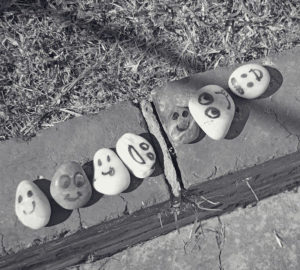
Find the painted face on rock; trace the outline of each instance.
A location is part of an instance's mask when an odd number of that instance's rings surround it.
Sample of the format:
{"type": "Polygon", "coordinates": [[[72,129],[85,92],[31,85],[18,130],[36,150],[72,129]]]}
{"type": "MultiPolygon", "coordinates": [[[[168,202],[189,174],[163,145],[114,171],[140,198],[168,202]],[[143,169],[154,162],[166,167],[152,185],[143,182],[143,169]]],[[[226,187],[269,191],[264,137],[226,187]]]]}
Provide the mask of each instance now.
{"type": "Polygon", "coordinates": [[[33,229],[37,229],[45,226],[48,222],[51,214],[51,210],[49,202],[47,198],[43,192],[39,189],[37,185],[30,181],[24,180],[18,185],[16,193],[15,206],[15,212],[19,219],[24,225],[33,229]]]}
{"type": "Polygon", "coordinates": [[[91,186],[89,181],[84,171],[81,166],[77,163],[72,161],[62,164],[57,170],[52,179],[50,187],[50,191],[52,196],[57,203],[66,209],[75,209],[84,206],[89,200],[91,196],[92,192],[91,186]]]}
{"type": "Polygon", "coordinates": [[[139,178],[144,178],[150,176],[153,172],[155,168],[156,155],[152,146],[147,140],[140,136],[132,133],[126,133],[119,139],[116,145],[116,149],[119,156],[125,164],[134,175],[139,178]]]}
{"type": "Polygon", "coordinates": [[[232,99],[228,93],[224,89],[219,86],[215,85],[207,85],[199,90],[190,100],[189,104],[189,108],[192,115],[195,120],[207,135],[213,139],[218,140],[224,138],[226,135],[232,122],[235,110],[235,105],[232,99]]]}
{"type": "Polygon", "coordinates": [[[174,111],[171,112],[169,116],[166,124],[167,126],[167,131],[173,142],[177,144],[183,144],[190,143],[194,141],[198,138],[200,132],[200,128],[199,127],[192,117],[187,107],[184,108],[180,107],[176,107],[175,106],[174,111]]]}
{"type": "Polygon", "coordinates": [[[130,175],[128,170],[120,159],[115,153],[115,152],[110,149],[106,148],[102,148],[95,153],[93,161],[94,167],[94,180],[93,184],[95,189],[99,192],[103,194],[110,195],[115,195],[119,194],[127,189],[130,183],[130,175]]]}
{"type": "Polygon", "coordinates": [[[270,76],[268,70],[264,67],[260,65],[256,64],[247,64],[237,68],[231,75],[228,82],[229,88],[237,95],[244,98],[248,99],[252,99],[258,97],[264,93],[268,87],[270,80],[270,76]]]}

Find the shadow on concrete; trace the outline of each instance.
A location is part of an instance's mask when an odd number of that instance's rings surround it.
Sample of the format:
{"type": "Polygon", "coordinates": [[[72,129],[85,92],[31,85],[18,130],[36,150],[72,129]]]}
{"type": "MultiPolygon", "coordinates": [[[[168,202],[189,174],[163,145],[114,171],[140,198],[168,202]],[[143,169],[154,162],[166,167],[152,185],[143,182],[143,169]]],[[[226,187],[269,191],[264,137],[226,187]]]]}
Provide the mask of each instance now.
{"type": "Polygon", "coordinates": [[[272,67],[268,66],[263,66],[269,71],[270,77],[270,82],[268,87],[264,94],[257,98],[258,99],[260,99],[268,97],[272,95],[277,92],[280,88],[283,82],[283,77],[281,73],[276,69],[272,67]]]}
{"type": "Polygon", "coordinates": [[[235,114],[232,123],[228,132],[224,139],[226,139],[230,140],[235,138],[239,136],[243,130],[249,117],[250,111],[249,101],[246,100],[232,95],[235,105],[235,114]]]}
{"type": "Polygon", "coordinates": [[[94,172],[93,161],[89,161],[82,165],[82,167],[86,174],[88,179],[89,180],[92,187],[92,193],[91,198],[87,204],[80,208],[85,208],[94,204],[98,202],[103,196],[104,195],[98,192],[97,192],[93,186],[94,172]]]}
{"type": "Polygon", "coordinates": [[[68,210],[63,208],[58,204],[56,202],[52,197],[50,193],[50,187],[51,181],[46,179],[36,179],[38,180],[34,180],[34,182],[44,193],[48,199],[51,207],[51,216],[49,221],[46,227],[49,227],[54,226],[63,222],[68,219],[72,212],[72,210],[68,210]]]}

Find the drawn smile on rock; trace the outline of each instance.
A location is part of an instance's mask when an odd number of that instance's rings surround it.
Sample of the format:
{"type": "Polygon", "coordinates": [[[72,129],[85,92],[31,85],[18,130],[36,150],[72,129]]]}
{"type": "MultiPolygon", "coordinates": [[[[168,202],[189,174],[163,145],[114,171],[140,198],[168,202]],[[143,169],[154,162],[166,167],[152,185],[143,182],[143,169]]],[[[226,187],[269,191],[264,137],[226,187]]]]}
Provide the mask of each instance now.
{"type": "Polygon", "coordinates": [[[76,197],[70,197],[70,194],[68,194],[65,196],[65,200],[72,201],[76,201],[80,196],[81,198],[82,194],[79,190],[77,193],[78,196],[76,197]]]}
{"type": "Polygon", "coordinates": [[[108,175],[113,176],[115,173],[115,169],[111,167],[109,167],[109,171],[105,172],[102,172],[102,175],[105,175],[103,176],[108,175]]]}
{"type": "Polygon", "coordinates": [[[29,215],[33,213],[35,209],[36,205],[35,201],[32,201],[32,206],[33,206],[31,211],[27,212],[24,210],[23,209],[23,213],[26,215],[29,215]]]}

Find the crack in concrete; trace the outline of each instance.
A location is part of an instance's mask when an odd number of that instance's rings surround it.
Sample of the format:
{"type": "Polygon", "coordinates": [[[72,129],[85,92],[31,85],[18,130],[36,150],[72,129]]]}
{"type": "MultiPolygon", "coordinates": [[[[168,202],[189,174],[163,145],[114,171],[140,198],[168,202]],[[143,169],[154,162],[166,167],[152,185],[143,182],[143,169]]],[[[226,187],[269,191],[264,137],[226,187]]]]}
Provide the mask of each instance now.
{"type": "Polygon", "coordinates": [[[298,141],[297,146],[297,151],[299,151],[300,149],[300,135],[293,132],[289,130],[290,129],[286,126],[284,124],[281,120],[280,122],[278,115],[277,116],[276,112],[273,111],[273,113],[275,117],[276,122],[278,122],[281,127],[290,135],[288,136],[293,136],[297,138],[298,141]]]}
{"type": "Polygon", "coordinates": [[[128,207],[128,203],[126,199],[121,195],[119,195],[122,200],[123,200],[125,204],[125,208],[123,212],[123,215],[129,215],[128,207]]]}
{"type": "Polygon", "coordinates": [[[79,218],[79,221],[80,229],[83,229],[83,226],[81,216],[80,209],[78,208],[77,210],[79,218]]]}
{"type": "Polygon", "coordinates": [[[168,139],[167,135],[164,132],[163,128],[156,111],[154,105],[147,101],[143,100],[140,104],[142,113],[146,123],[148,127],[149,132],[155,135],[155,136],[158,141],[163,155],[161,163],[163,164],[162,168],[163,168],[166,181],[171,194],[175,197],[181,197],[181,189],[183,188],[183,184],[181,181],[181,172],[177,163],[175,154],[170,153],[170,148],[171,144],[168,139]]]}
{"type": "Polygon", "coordinates": [[[222,264],[222,253],[224,246],[226,237],[225,232],[225,226],[222,222],[220,217],[218,217],[219,224],[219,228],[215,231],[216,235],[216,240],[219,251],[218,257],[219,263],[219,270],[224,270],[224,268],[222,264]]]}
{"type": "Polygon", "coordinates": [[[0,234],[1,238],[1,244],[2,250],[5,255],[8,255],[8,253],[5,247],[4,242],[4,235],[2,234],[0,234]]]}

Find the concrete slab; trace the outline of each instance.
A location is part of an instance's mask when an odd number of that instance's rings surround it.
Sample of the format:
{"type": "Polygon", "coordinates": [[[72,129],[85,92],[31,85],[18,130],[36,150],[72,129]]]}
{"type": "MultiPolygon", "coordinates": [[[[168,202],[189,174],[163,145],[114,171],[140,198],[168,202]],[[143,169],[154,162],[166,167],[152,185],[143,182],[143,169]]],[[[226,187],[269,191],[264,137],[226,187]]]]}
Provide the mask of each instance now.
{"type": "Polygon", "coordinates": [[[104,196],[94,191],[92,198],[86,207],[71,211],[64,210],[51,200],[53,214],[48,227],[34,231],[23,226],[17,219],[14,212],[14,203],[15,191],[18,183],[24,179],[33,180],[40,176],[44,177],[35,182],[44,190],[49,199],[51,199],[49,189],[50,181],[56,169],[62,162],[74,160],[82,164],[90,180],[93,180],[93,167],[91,161],[95,152],[102,147],[114,148],[118,138],[126,132],[131,132],[149,137],[147,126],[139,109],[129,103],[121,103],[96,115],[84,117],[79,117],[57,125],[53,128],[43,131],[29,142],[6,141],[0,144],[0,155],[1,159],[0,170],[2,175],[1,179],[0,200],[0,212],[1,216],[0,223],[0,255],[17,251],[26,247],[44,242],[54,238],[74,233],[79,230],[122,215],[127,214],[156,203],[165,201],[169,199],[169,192],[164,180],[163,170],[160,165],[156,163],[156,169],[153,175],[143,180],[138,180],[132,176],[132,183],[127,191],[118,196],[104,196]]]}
{"type": "Polygon", "coordinates": [[[170,270],[181,269],[190,270],[209,269],[244,270],[248,269],[259,270],[281,270],[285,269],[294,270],[300,269],[300,214],[300,192],[290,192],[278,195],[259,202],[256,207],[241,209],[221,217],[208,220],[201,223],[195,223],[180,229],[180,234],[176,231],[131,248],[107,258],[94,262],[82,264],[69,268],[69,270],[124,269],[154,270],[159,269],[170,270]]]}
{"type": "MultiPolygon", "coordinates": [[[[254,100],[244,100],[231,94],[237,107],[234,120],[225,139],[219,141],[215,141],[204,135],[195,143],[174,146],[184,187],[188,189],[195,185],[217,177],[279,157],[299,150],[300,127],[299,123],[300,107],[300,90],[298,82],[299,74],[298,67],[300,63],[300,49],[298,48],[278,55],[258,61],[266,66],[272,76],[270,86],[262,97],[254,100]]],[[[165,119],[159,107],[159,99],[164,95],[183,95],[181,103],[188,101],[188,96],[193,92],[208,84],[217,84],[228,90],[227,81],[234,67],[228,67],[194,75],[179,81],[172,82],[154,91],[154,103],[159,115],[160,119],[165,119]]]]}

